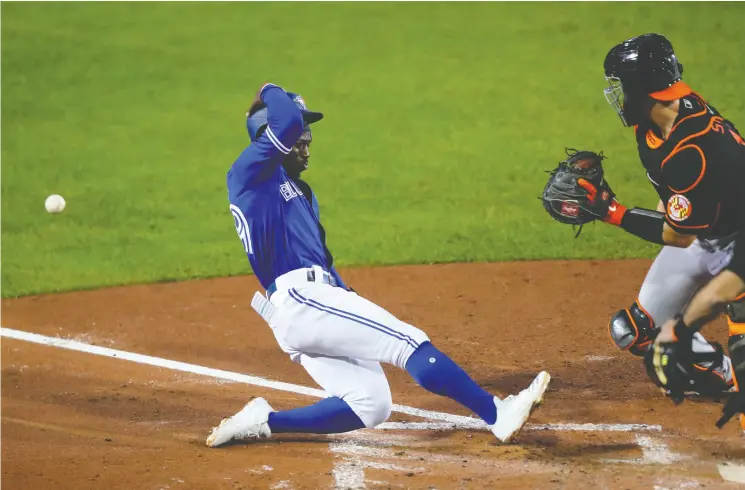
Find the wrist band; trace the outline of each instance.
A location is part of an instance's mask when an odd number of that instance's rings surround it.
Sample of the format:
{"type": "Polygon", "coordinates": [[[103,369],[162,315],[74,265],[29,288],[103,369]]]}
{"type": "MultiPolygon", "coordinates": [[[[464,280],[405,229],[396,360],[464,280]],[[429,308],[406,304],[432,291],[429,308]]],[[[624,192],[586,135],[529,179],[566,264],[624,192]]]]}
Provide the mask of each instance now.
{"type": "Polygon", "coordinates": [[[692,329],[688,327],[685,323],[683,319],[683,315],[680,314],[675,317],[676,323],[673,330],[675,335],[679,341],[691,341],[693,337],[693,333],[692,329]]]}

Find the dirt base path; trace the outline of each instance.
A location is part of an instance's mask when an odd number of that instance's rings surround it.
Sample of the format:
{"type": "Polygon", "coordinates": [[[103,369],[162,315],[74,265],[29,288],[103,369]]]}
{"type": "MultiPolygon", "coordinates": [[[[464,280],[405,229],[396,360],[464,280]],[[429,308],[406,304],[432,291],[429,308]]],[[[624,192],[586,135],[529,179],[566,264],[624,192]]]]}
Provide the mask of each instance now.
{"type": "MultiPolygon", "coordinates": [[[[720,431],[713,425],[722,407],[717,403],[693,400],[676,407],[647,381],[640,359],[615,350],[607,336],[607,320],[614,311],[633,302],[649,261],[589,262],[571,261],[362,268],[341,271],[346,281],[364,296],[422,329],[481,384],[500,395],[524,388],[540,370],[548,370],[554,378],[545,402],[515,445],[499,446],[489,432],[440,427],[415,431],[397,424],[392,429],[359,431],[339,436],[277,436],[267,441],[209,449],[202,444],[211,427],[256,395],[266,397],[276,410],[314,402],[312,397],[3,337],[2,346],[2,488],[130,488],[147,489],[226,488],[634,488],[737,488],[719,477],[717,463],[745,460],[745,448],[734,422],[720,431]],[[650,424],[652,428],[631,428],[619,424],[650,424]]],[[[2,302],[2,327],[316,388],[309,376],[280,351],[270,331],[248,305],[258,283],[251,276],[21,298],[2,302]]],[[[419,389],[405,373],[386,367],[396,404],[459,415],[470,415],[455,403],[419,389]]],[[[725,322],[718,322],[706,330],[715,340],[726,341],[725,322]]],[[[433,424],[432,420],[396,413],[391,420],[433,424]]]]}

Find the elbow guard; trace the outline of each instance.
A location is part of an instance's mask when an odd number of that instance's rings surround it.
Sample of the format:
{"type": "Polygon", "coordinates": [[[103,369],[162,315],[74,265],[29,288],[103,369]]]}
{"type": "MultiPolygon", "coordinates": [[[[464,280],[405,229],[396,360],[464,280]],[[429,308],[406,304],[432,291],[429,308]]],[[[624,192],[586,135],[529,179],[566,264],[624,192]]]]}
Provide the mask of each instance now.
{"type": "Polygon", "coordinates": [[[653,321],[635,301],[629,308],[618,311],[611,319],[609,326],[609,333],[612,340],[616,346],[622,350],[627,350],[634,355],[643,357],[645,353],[657,334],[653,321]]]}
{"type": "Polygon", "coordinates": [[[664,213],[638,208],[632,208],[625,213],[620,226],[626,231],[647,241],[661,245],[665,244],[663,240],[663,227],[665,222],[664,213]]]}

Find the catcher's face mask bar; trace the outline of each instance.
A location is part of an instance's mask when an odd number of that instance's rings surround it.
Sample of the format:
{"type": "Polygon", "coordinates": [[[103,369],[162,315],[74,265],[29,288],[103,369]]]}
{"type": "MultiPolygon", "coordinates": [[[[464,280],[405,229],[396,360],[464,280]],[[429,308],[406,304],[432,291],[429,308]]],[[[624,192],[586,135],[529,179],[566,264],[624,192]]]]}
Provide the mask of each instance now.
{"type": "Polygon", "coordinates": [[[623,95],[624,97],[623,87],[620,79],[616,77],[605,77],[610,86],[604,89],[604,95],[607,101],[615,110],[626,127],[630,126],[624,115],[623,102],[623,95]]]}

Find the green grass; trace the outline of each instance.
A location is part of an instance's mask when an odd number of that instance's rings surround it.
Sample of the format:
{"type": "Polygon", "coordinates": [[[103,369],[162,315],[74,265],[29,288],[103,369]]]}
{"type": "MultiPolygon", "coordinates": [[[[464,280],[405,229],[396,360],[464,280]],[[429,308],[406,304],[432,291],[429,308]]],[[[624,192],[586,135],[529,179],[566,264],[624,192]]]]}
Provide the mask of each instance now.
{"type": "Polygon", "coordinates": [[[603,100],[602,61],[609,47],[622,39],[654,30],[671,38],[691,84],[737,124],[744,125],[745,36],[741,35],[744,3],[223,3],[143,3],[2,3],[2,293],[3,297],[117,284],[245,273],[250,270],[234,231],[226,200],[225,173],[247,142],[244,114],[257,87],[268,79],[303,94],[312,108],[325,111],[327,118],[316,126],[309,181],[318,193],[330,246],[340,265],[568,258],[652,257],[657,248],[602,224],[589,227],[574,241],[571,228],[550,220],[537,199],[549,169],[562,157],[565,145],[606,151],[608,179],[625,204],[654,207],[656,198],[641,169],[632,136],[603,100]],[[60,215],[47,215],[42,202],[52,192],[65,196],[69,207],[60,215]]]}

